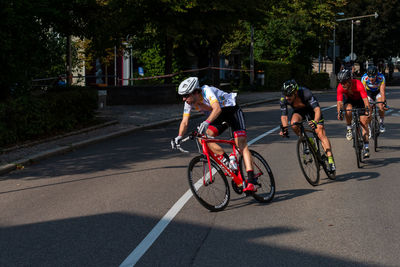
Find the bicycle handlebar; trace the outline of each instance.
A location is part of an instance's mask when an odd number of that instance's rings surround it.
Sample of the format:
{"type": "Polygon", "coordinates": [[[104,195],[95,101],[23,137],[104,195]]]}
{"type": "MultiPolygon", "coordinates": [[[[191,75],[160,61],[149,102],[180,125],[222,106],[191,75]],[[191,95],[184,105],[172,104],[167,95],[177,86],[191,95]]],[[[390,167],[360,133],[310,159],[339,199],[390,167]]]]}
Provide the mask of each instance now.
{"type": "Polygon", "coordinates": [[[173,139],[171,142],[172,149],[176,149],[180,151],[181,152],[185,153],[189,153],[189,151],[185,150],[181,147],[181,144],[189,140],[193,140],[194,138],[209,139],[214,139],[214,137],[205,134],[201,134],[196,131],[194,131],[180,141],[179,144],[176,144],[173,139]]]}

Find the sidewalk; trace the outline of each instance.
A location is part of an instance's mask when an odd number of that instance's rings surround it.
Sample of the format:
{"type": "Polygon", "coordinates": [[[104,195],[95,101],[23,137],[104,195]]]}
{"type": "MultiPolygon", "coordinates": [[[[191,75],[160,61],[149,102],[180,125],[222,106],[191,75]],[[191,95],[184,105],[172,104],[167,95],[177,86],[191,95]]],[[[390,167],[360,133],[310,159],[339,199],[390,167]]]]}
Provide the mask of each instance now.
{"type": "MultiPolygon", "coordinates": [[[[99,116],[109,122],[98,126],[80,130],[69,134],[43,140],[21,147],[11,149],[0,155],[0,175],[7,173],[13,170],[22,168],[25,166],[52,156],[65,153],[81,147],[100,142],[108,139],[127,134],[140,130],[147,129],[164,125],[181,120],[183,111],[183,102],[179,104],[163,105],[142,105],[120,106],[107,106],[103,109],[99,111],[99,116]]],[[[238,101],[241,107],[274,101],[278,104],[280,92],[248,92],[238,94],[238,101]]],[[[201,116],[200,112],[191,116],[201,116]]]]}

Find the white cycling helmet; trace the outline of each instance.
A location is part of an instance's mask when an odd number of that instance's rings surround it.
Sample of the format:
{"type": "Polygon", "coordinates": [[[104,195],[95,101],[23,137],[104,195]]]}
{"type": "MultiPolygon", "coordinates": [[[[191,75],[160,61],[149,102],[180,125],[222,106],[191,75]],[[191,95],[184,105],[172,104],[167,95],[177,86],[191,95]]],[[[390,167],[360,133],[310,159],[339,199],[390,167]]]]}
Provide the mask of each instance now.
{"type": "Polygon", "coordinates": [[[196,89],[200,88],[198,78],[196,77],[190,77],[181,82],[180,86],[179,84],[178,93],[180,95],[186,95],[191,93],[196,89]]]}

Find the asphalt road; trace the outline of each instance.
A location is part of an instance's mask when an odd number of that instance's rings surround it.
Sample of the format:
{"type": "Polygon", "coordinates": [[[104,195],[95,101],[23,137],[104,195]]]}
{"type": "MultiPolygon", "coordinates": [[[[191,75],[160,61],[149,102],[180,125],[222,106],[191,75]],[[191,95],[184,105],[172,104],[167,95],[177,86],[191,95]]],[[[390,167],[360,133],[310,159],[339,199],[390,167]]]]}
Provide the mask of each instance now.
{"type": "MultiPolygon", "coordinates": [[[[267,135],[251,146],[263,155],[271,167],[275,177],[277,192],[273,202],[261,205],[251,198],[237,195],[231,191],[232,200],[226,210],[216,213],[207,212],[192,196],[175,215],[141,257],[137,257],[137,266],[391,266],[399,266],[398,253],[400,249],[400,208],[400,179],[399,175],[400,147],[399,140],[400,90],[388,89],[388,98],[391,109],[386,119],[387,132],[381,136],[379,152],[373,152],[361,169],[357,169],[355,156],[351,143],[345,140],[345,124],[336,120],[336,107],[324,111],[327,132],[333,145],[337,168],[337,181],[330,181],[322,174],[320,186],[313,187],[306,182],[297,163],[294,133],[289,139],[281,139],[276,132],[267,135]]],[[[187,191],[187,165],[196,152],[193,144],[186,146],[195,153],[184,154],[169,150],[169,140],[177,134],[178,122],[170,125],[121,137],[49,159],[2,177],[0,183],[0,266],[119,266],[130,255],[160,221],[187,191]]],[[[279,125],[279,107],[277,103],[269,103],[244,109],[248,127],[248,139],[252,140],[279,125]]],[[[327,108],[336,104],[334,95],[318,95],[321,106],[327,108]]],[[[202,120],[192,120],[193,126],[202,120]]]]}

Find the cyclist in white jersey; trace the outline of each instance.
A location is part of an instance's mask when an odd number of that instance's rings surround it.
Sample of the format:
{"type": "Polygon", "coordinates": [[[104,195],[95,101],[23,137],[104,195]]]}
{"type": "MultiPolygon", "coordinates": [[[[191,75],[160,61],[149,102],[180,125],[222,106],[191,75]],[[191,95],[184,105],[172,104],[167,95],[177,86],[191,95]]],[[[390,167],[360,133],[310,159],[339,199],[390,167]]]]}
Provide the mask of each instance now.
{"type": "MultiPolygon", "coordinates": [[[[217,136],[227,129],[228,125],[231,127],[236,144],[242,152],[247,173],[248,179],[248,184],[244,191],[256,191],[256,187],[257,181],[254,177],[253,164],[252,158],[247,143],[247,138],[245,122],[242,110],[236,103],[236,93],[227,93],[215,87],[206,85],[200,87],[199,82],[197,77],[191,77],[186,79],[179,85],[178,92],[183,98],[184,103],[184,111],[182,120],[180,124],[178,135],[172,142],[176,145],[179,144],[188,127],[190,115],[193,109],[203,112],[207,116],[206,120],[202,122],[198,128],[199,133],[205,133],[210,136],[217,136]]],[[[229,164],[229,157],[224,151],[222,147],[215,143],[209,143],[208,146],[225,164],[229,164]]]]}

